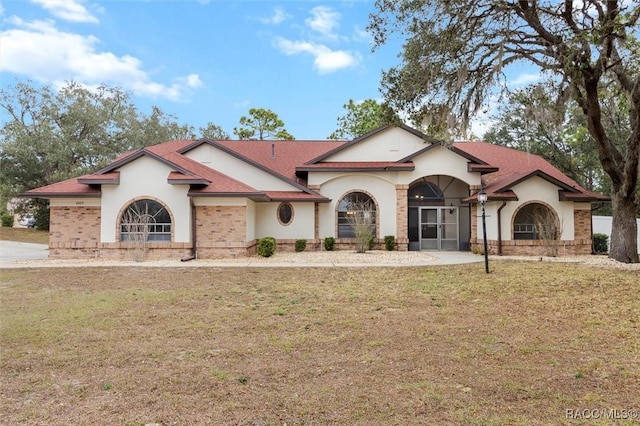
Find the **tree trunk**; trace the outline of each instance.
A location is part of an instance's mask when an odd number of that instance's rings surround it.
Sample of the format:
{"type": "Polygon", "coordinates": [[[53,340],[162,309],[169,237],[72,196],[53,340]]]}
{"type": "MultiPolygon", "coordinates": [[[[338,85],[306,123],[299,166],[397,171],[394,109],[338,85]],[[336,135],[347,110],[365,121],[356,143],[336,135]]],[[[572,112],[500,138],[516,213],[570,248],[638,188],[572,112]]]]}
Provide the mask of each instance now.
{"type": "Polygon", "coordinates": [[[609,254],[609,257],[615,260],[626,263],[638,263],[639,259],[637,241],[637,234],[636,207],[633,196],[629,197],[625,195],[619,190],[612,190],[612,229],[609,254]]]}

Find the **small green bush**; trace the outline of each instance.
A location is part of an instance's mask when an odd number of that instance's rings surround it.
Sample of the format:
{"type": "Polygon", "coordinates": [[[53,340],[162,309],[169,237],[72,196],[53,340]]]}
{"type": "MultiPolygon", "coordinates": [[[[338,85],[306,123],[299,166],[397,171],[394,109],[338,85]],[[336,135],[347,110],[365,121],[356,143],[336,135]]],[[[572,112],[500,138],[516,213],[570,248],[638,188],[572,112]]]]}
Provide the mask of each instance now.
{"type": "Polygon", "coordinates": [[[272,256],[275,252],[276,248],[276,241],[274,237],[264,237],[258,241],[258,246],[257,250],[259,255],[263,257],[268,257],[272,256]]]}
{"type": "Polygon", "coordinates": [[[394,251],[395,249],[395,237],[392,235],[388,235],[384,237],[384,244],[387,251],[394,251]]]}
{"type": "Polygon", "coordinates": [[[14,221],[14,216],[9,213],[5,211],[3,212],[2,212],[0,216],[1,218],[1,222],[3,227],[13,227],[14,221]]]}
{"type": "Polygon", "coordinates": [[[603,233],[594,233],[593,236],[594,252],[599,253],[607,253],[608,251],[608,235],[603,233]]]}
{"type": "Polygon", "coordinates": [[[369,235],[367,238],[367,249],[369,250],[373,250],[375,243],[375,238],[373,235],[369,235]]]}
{"type": "Polygon", "coordinates": [[[324,240],[324,246],[325,250],[330,251],[334,251],[335,247],[335,238],[333,237],[326,237],[324,240]]]}
{"type": "Polygon", "coordinates": [[[295,241],[295,251],[297,252],[301,252],[305,250],[307,242],[306,239],[299,239],[295,241]]]}

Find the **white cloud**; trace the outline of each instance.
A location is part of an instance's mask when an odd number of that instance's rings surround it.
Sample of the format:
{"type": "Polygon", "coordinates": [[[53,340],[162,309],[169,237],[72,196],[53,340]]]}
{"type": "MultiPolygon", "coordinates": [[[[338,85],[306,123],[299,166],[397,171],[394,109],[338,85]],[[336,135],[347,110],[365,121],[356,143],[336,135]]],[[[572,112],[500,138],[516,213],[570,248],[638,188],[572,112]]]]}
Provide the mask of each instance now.
{"type": "Polygon", "coordinates": [[[364,29],[361,29],[359,26],[355,26],[353,32],[353,39],[356,41],[365,41],[369,42],[373,40],[371,34],[364,29]]]}
{"type": "Polygon", "coordinates": [[[67,21],[81,23],[99,23],[98,19],[94,16],[77,0],[31,0],[32,2],[40,5],[56,17],[67,21]]]}
{"type": "Polygon", "coordinates": [[[508,79],[507,84],[510,88],[519,88],[530,84],[536,82],[540,80],[542,76],[540,73],[522,73],[513,78],[508,79]]]}
{"type": "Polygon", "coordinates": [[[193,88],[197,88],[202,86],[203,84],[200,78],[197,74],[189,74],[184,80],[187,86],[193,88]]]}
{"type": "Polygon", "coordinates": [[[341,14],[326,6],[317,6],[312,9],[311,12],[312,17],[306,19],[305,24],[310,28],[328,38],[335,39],[337,37],[334,31],[339,25],[339,21],[341,17],[341,14]]]}
{"type": "Polygon", "coordinates": [[[270,17],[260,18],[260,21],[265,24],[277,25],[290,18],[292,16],[285,12],[281,7],[275,7],[273,13],[270,17]]]}
{"type": "Polygon", "coordinates": [[[293,55],[303,53],[311,54],[314,58],[314,66],[321,74],[330,73],[338,70],[356,65],[359,61],[359,55],[342,50],[333,50],[324,45],[303,41],[293,41],[278,37],[276,42],[279,49],[288,55],[293,55]]]}
{"type": "Polygon", "coordinates": [[[101,42],[96,36],[75,34],[58,30],[51,21],[40,21],[26,22],[15,16],[6,21],[15,27],[1,32],[2,46],[0,50],[0,71],[20,74],[41,82],[58,84],[65,81],[73,80],[88,86],[104,83],[117,85],[134,91],[138,95],[180,100],[188,89],[203,85],[198,75],[193,74],[177,79],[169,85],[151,81],[149,74],[143,69],[141,60],[130,55],[118,56],[111,52],[99,52],[96,47],[101,42]]]}

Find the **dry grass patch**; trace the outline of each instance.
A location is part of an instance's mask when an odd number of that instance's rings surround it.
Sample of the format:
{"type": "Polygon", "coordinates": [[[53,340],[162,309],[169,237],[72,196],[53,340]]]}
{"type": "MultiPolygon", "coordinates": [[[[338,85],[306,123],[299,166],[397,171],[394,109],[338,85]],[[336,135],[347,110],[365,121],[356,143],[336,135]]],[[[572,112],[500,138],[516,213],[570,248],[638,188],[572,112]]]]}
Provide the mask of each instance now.
{"type": "Polygon", "coordinates": [[[557,264],[494,262],[491,275],[484,274],[482,265],[418,268],[340,268],[234,269],[200,268],[105,268],[1,270],[1,424],[103,424],[359,424],[581,424],[565,417],[565,409],[637,409],[640,380],[640,310],[637,272],[557,264]]]}
{"type": "Polygon", "coordinates": [[[42,244],[48,244],[49,236],[48,231],[44,231],[28,228],[0,227],[0,240],[42,244]]]}

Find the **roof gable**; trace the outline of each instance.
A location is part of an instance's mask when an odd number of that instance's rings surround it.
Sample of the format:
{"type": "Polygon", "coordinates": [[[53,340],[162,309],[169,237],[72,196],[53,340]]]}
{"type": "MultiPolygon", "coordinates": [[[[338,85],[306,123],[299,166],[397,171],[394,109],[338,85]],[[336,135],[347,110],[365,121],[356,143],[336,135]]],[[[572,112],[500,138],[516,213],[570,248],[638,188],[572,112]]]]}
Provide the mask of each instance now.
{"type": "Polygon", "coordinates": [[[482,142],[455,142],[454,147],[492,166],[496,166],[498,170],[484,175],[482,181],[485,190],[491,199],[498,199],[506,194],[511,198],[515,186],[524,181],[533,177],[539,177],[555,185],[564,193],[582,194],[584,198],[592,201],[609,199],[607,197],[588,191],[540,156],[506,147],[482,142]]]}
{"type": "Polygon", "coordinates": [[[422,148],[425,143],[432,143],[436,141],[408,126],[404,125],[396,126],[386,125],[373,130],[366,134],[345,143],[310,160],[304,164],[314,164],[322,162],[348,162],[367,161],[371,162],[388,161],[400,162],[402,158],[422,148]]]}
{"type": "MultiPolygon", "coordinates": [[[[288,191],[299,190],[308,193],[314,193],[296,180],[295,173],[295,165],[287,166],[281,166],[279,170],[292,175],[289,177],[284,175],[273,168],[266,165],[257,160],[268,162],[265,158],[265,148],[269,149],[273,148],[275,158],[283,154],[276,154],[275,142],[269,141],[259,141],[261,149],[257,150],[258,154],[255,153],[251,154],[251,148],[257,146],[256,141],[246,141],[247,145],[244,145],[245,141],[218,141],[207,139],[202,139],[178,151],[180,155],[185,156],[191,153],[195,153],[197,149],[202,149],[204,145],[219,151],[252,167],[261,173],[265,173],[285,185],[280,189],[264,187],[260,189],[267,190],[283,190],[288,191]],[[249,154],[245,156],[242,152],[249,154]]],[[[218,161],[217,165],[212,163],[212,168],[226,168],[235,171],[232,164],[225,159],[216,159],[214,157],[211,161],[218,161]]],[[[304,151],[299,144],[310,143],[312,142],[291,142],[279,141],[281,149],[288,144],[291,144],[290,148],[297,147],[296,152],[299,154],[304,151]]],[[[293,162],[298,157],[294,155],[293,162]]],[[[246,175],[246,169],[242,171],[246,175]]]]}

